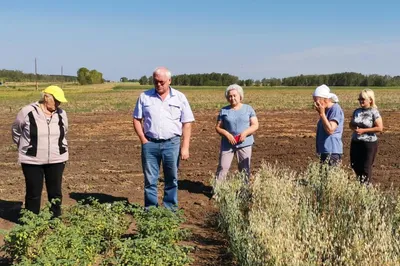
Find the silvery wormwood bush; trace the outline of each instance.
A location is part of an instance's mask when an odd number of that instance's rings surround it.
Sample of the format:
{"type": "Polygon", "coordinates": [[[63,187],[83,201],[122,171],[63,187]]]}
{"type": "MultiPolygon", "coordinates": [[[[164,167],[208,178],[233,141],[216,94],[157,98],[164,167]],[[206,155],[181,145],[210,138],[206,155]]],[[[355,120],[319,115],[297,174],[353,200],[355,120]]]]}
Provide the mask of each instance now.
{"type": "Polygon", "coordinates": [[[392,189],[384,191],[377,187],[359,184],[354,175],[347,169],[340,167],[331,167],[317,163],[310,163],[306,171],[297,173],[278,164],[263,164],[254,178],[254,182],[248,185],[243,182],[242,176],[237,175],[224,182],[215,183],[216,202],[220,210],[221,224],[231,243],[231,250],[236,257],[240,265],[400,265],[399,243],[400,207],[398,197],[392,189]]]}

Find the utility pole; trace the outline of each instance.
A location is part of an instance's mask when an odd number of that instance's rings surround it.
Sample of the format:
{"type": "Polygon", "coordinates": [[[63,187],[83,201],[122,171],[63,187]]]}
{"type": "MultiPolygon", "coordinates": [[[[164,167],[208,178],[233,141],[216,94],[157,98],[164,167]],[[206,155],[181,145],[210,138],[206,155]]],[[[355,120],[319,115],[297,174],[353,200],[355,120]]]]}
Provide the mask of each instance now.
{"type": "Polygon", "coordinates": [[[35,57],[35,73],[36,87],[36,92],[38,89],[38,83],[37,68],[37,60],[35,57]]]}
{"type": "Polygon", "coordinates": [[[61,88],[63,89],[64,78],[63,73],[63,66],[61,66],[61,77],[62,75],[61,80],[61,88]]]}

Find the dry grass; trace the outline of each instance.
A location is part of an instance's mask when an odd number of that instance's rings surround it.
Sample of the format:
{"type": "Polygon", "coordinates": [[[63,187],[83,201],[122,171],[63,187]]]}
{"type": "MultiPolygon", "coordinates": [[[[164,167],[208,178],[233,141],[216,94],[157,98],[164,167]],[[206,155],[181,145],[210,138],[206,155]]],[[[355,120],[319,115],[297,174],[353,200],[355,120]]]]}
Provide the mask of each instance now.
{"type": "Polygon", "coordinates": [[[240,176],[236,176],[230,181],[216,184],[215,188],[217,201],[221,214],[221,223],[230,240],[231,248],[241,265],[398,265],[400,260],[400,236],[399,232],[400,204],[394,193],[384,192],[375,187],[367,187],[358,183],[353,175],[343,168],[332,168],[315,163],[310,165],[306,172],[299,174],[275,165],[264,165],[257,174],[252,186],[244,185],[240,176]]]}
{"type": "MultiPolygon", "coordinates": [[[[140,93],[150,86],[140,86],[129,83],[108,83],[104,84],[90,85],[81,86],[74,84],[65,84],[64,91],[69,102],[62,107],[68,112],[95,112],[124,111],[131,112],[140,93]]],[[[280,110],[284,111],[297,110],[304,110],[312,108],[312,97],[313,87],[302,88],[292,87],[280,87],[274,88],[250,87],[245,89],[245,98],[244,103],[250,104],[257,110],[280,110]]],[[[178,87],[178,89],[185,93],[191,105],[193,110],[200,111],[205,109],[218,111],[223,106],[227,104],[224,95],[225,87],[178,87]]],[[[34,86],[25,86],[18,89],[0,88],[0,112],[15,112],[20,108],[30,102],[37,101],[40,97],[40,92],[34,90],[34,86]]],[[[400,99],[399,88],[374,88],[378,105],[381,110],[399,110],[400,106],[400,99]]],[[[340,104],[343,108],[355,109],[358,105],[357,98],[361,88],[333,88],[333,91],[337,94],[340,99],[340,104]]]]}

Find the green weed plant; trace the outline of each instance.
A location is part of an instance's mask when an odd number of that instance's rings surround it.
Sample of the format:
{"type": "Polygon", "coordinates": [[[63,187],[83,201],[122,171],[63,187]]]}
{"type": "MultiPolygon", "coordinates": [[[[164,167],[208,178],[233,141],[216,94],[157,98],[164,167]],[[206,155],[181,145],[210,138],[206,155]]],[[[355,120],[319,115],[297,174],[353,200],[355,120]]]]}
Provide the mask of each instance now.
{"type": "Polygon", "coordinates": [[[48,206],[37,215],[27,211],[23,211],[20,225],[16,225],[5,237],[2,249],[12,260],[14,265],[75,265],[186,265],[190,262],[189,252],[192,248],[180,246],[179,242],[188,236],[188,232],[180,228],[183,218],[180,212],[174,213],[163,208],[156,208],[146,211],[136,205],[130,205],[125,202],[105,203],[101,204],[95,199],[80,202],[64,210],[64,214],[59,218],[53,218],[48,206]],[[133,221],[136,227],[136,232],[129,237],[124,236],[133,221]]]}

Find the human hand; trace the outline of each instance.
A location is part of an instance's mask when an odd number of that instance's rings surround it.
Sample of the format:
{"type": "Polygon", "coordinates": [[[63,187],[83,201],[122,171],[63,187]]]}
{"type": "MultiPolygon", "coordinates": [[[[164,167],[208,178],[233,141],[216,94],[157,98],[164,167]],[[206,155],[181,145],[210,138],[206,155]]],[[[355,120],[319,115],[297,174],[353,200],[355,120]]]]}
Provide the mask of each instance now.
{"type": "Polygon", "coordinates": [[[314,109],[321,115],[325,113],[325,109],[326,107],[322,104],[320,102],[316,101],[315,103],[314,101],[314,109]]]}
{"type": "Polygon", "coordinates": [[[189,157],[189,150],[188,148],[184,148],[182,147],[180,151],[180,154],[181,160],[187,160],[189,157]]]}
{"type": "Polygon", "coordinates": [[[357,127],[355,130],[355,132],[359,135],[364,134],[365,133],[365,129],[357,127]]]}
{"type": "Polygon", "coordinates": [[[237,144],[237,141],[235,137],[231,134],[230,133],[227,137],[228,140],[231,145],[233,145],[237,144]]]}
{"type": "Polygon", "coordinates": [[[242,133],[241,134],[237,136],[239,136],[239,141],[237,142],[244,142],[247,136],[246,134],[242,133]]]}

